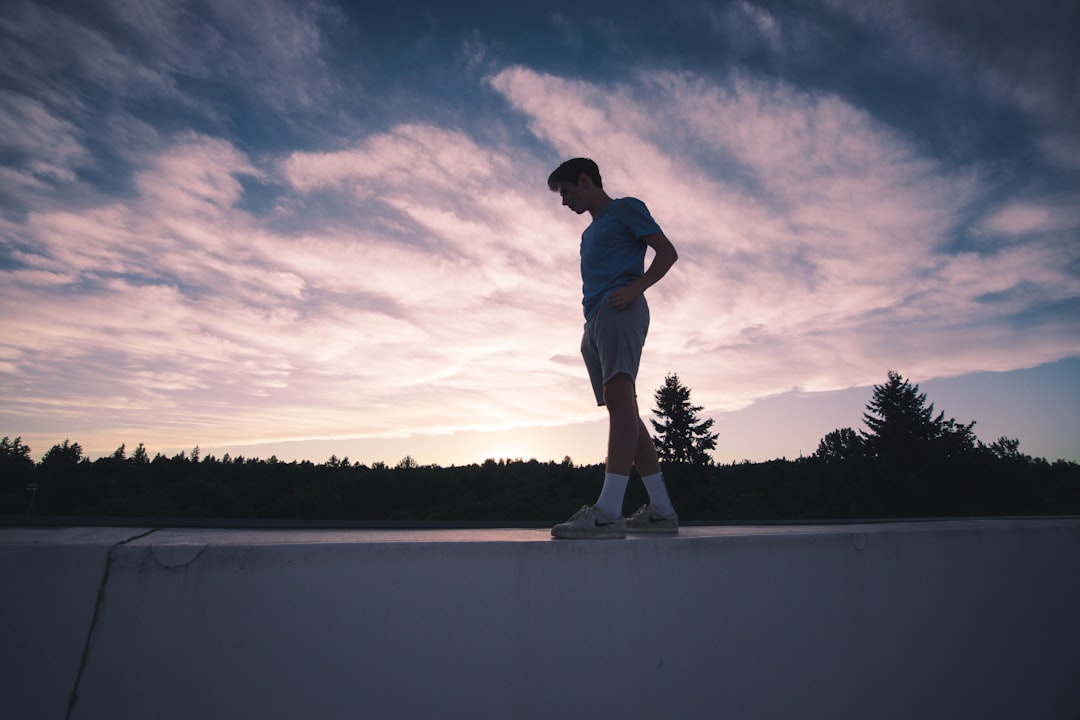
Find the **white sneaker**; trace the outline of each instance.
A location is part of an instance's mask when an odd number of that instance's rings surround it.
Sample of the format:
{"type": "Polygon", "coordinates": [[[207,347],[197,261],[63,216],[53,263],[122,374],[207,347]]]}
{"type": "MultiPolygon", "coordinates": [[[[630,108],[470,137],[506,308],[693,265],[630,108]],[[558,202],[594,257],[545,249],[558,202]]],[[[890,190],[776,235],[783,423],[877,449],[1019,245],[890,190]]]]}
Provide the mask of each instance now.
{"type": "Polygon", "coordinates": [[[607,516],[596,507],[585,505],[567,521],[553,527],[551,531],[553,537],[565,539],[622,539],[626,537],[626,527],[625,520],[621,517],[613,519],[607,516]]]}
{"type": "Polygon", "coordinates": [[[645,504],[625,520],[625,525],[627,532],[644,533],[678,533],[678,514],[667,516],[661,514],[653,504],[645,504]]]}

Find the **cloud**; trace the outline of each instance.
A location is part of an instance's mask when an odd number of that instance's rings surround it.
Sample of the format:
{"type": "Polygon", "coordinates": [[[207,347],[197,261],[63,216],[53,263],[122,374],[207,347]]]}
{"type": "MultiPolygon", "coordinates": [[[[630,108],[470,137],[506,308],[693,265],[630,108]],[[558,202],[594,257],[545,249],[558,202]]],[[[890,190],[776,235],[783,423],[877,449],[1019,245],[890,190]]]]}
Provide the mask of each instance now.
{"type": "MultiPolygon", "coordinates": [[[[31,177],[43,177],[56,180],[74,180],[74,169],[85,160],[87,153],[78,138],[79,132],[74,125],[54,115],[39,101],[5,90],[0,91],[0,146],[4,151],[24,160],[25,171],[31,177]]],[[[27,184],[35,184],[27,178],[27,184]]]]}
{"type": "MultiPolygon", "coordinates": [[[[1,419],[19,432],[66,433],[87,445],[88,433],[169,447],[331,437],[373,438],[585,423],[597,417],[576,349],[581,325],[578,238],[588,219],[562,209],[543,181],[557,162],[575,154],[595,157],[613,194],[640,196],[680,250],[681,262],[648,294],[654,317],[639,385],[642,395],[676,371],[712,413],[795,389],[822,391],[870,385],[892,367],[915,379],[1018,368],[1080,353],[1076,319],[1079,218],[1067,188],[1050,174],[1075,166],[1076,133],[1061,121],[1069,109],[1054,74],[1023,90],[1039,62],[1014,70],[899,3],[877,13],[846,2],[835,6],[866,37],[878,38],[889,66],[941,74],[937,89],[967,86],[980,108],[1008,108],[1033,135],[1016,137],[1016,154],[990,159],[966,146],[945,154],[880,104],[864,102],[835,76],[802,83],[795,73],[671,63],[634,64],[616,77],[546,73],[538,63],[500,66],[487,49],[510,55],[514,44],[473,29],[465,34],[462,86],[439,88],[463,106],[430,110],[428,95],[382,77],[388,106],[409,108],[401,116],[367,116],[373,72],[364,54],[328,43],[352,31],[336,27],[344,12],[322,3],[265,2],[257,14],[228,1],[195,6],[113,0],[85,17],[29,2],[10,3],[0,19],[10,52],[0,99],[1,189],[14,210],[0,216],[0,382],[6,391],[1,419]],[[1024,176],[1019,155],[1043,163],[1024,176]],[[482,68],[492,72],[483,85],[468,84],[482,68]]],[[[744,33],[740,53],[823,63],[821,13],[799,16],[741,1],[713,15],[712,33],[744,33]]],[[[594,35],[613,48],[633,35],[616,21],[572,23],[555,7],[550,17],[571,43],[594,35]]]]}
{"type": "Polygon", "coordinates": [[[884,58],[907,73],[918,73],[935,93],[930,96],[954,110],[966,105],[963,114],[949,118],[954,132],[948,133],[950,142],[962,148],[965,144],[984,147],[978,136],[997,132],[1003,125],[1015,128],[1011,137],[990,135],[991,143],[1025,143],[1027,133],[1031,133],[1034,148],[1047,150],[1040,160],[1051,167],[1064,160],[1070,168],[1080,142],[1075,120],[1080,109],[1080,99],[1074,91],[1077,52],[1071,38],[1075,24],[1075,12],[1065,4],[990,3],[979,8],[977,21],[964,11],[957,11],[953,17],[943,14],[936,3],[914,3],[892,0],[872,5],[846,0],[833,0],[827,4],[854,20],[884,58]]]}
{"type": "Polygon", "coordinates": [[[1021,237],[1033,234],[1077,230],[1080,226],[1080,212],[1074,204],[1063,204],[1035,201],[1015,200],[995,208],[981,220],[976,229],[979,234],[1015,237],[1021,237]]]}
{"type": "MultiPolygon", "coordinates": [[[[542,185],[548,166],[516,146],[488,143],[456,129],[407,122],[334,152],[295,152],[261,168],[227,140],[189,133],[140,163],[133,198],[84,210],[36,212],[4,231],[24,241],[15,266],[6,272],[4,305],[25,308],[12,322],[4,360],[17,386],[9,412],[29,416],[41,410],[43,384],[65,403],[61,418],[106,414],[114,425],[134,427],[151,407],[169,429],[238,441],[350,435],[363,437],[583,421],[591,417],[581,371],[571,362],[580,324],[576,247],[583,220],[563,211],[542,185]],[[244,209],[245,176],[285,188],[275,210],[262,216],[244,209]],[[336,207],[312,224],[282,221],[311,212],[336,207]]],[[[492,77],[491,86],[528,117],[535,132],[564,156],[587,150],[602,163],[608,186],[644,197],[683,255],[673,274],[650,293],[655,314],[642,387],[657,385],[665,372],[678,371],[712,409],[741,408],[755,399],[792,389],[827,390],[872,382],[897,362],[928,376],[1029,364],[1077,349],[1060,337],[1061,324],[1029,327],[1023,348],[993,322],[1046,302],[1075,297],[1076,285],[1057,267],[1066,248],[1031,243],[985,253],[948,254],[947,236],[980,180],[923,158],[887,127],[840,99],[744,75],[719,84],[691,74],[647,73],[627,85],[604,87],[512,67],[492,77]],[[645,111],[645,101],[666,108],[663,116],[645,111]]],[[[1044,215],[1019,205],[988,217],[986,231],[1016,233],[1047,225],[1044,215]]]]}
{"type": "Polygon", "coordinates": [[[536,206],[535,195],[549,201],[541,181],[505,182],[508,157],[440,128],[407,125],[370,138],[342,156],[294,154],[281,163],[283,177],[304,189],[279,212],[302,211],[306,193],[337,192],[367,205],[375,221],[359,226],[331,219],[317,232],[294,235],[274,231],[277,213],[263,219],[243,210],[243,176],[268,177],[276,168],[257,168],[234,145],[191,133],[143,163],[135,178],[136,197],[87,210],[38,212],[4,230],[30,247],[7,272],[2,301],[7,308],[26,308],[8,322],[7,366],[15,385],[7,413],[25,419],[43,411],[43,387],[66,408],[49,414],[57,421],[92,417],[111,427],[135,427],[149,409],[169,432],[233,441],[348,435],[361,437],[552,422],[580,380],[553,356],[573,346],[578,320],[573,231],[536,206]],[[546,391],[523,408],[521,389],[540,383],[546,391]],[[302,180],[314,168],[319,182],[302,180]]]}
{"type": "MultiPolygon", "coordinates": [[[[837,95],[803,91],[783,83],[737,73],[721,84],[692,74],[643,73],[637,82],[605,88],[545,75],[517,66],[492,77],[492,85],[529,118],[531,128],[565,155],[588,154],[597,159],[616,191],[642,196],[684,255],[671,277],[655,289],[663,324],[658,327],[661,348],[650,352],[668,369],[691,365],[710,406],[732,407],[795,387],[822,390],[872,383],[889,364],[901,360],[929,376],[1019,366],[1077,350],[1077,342],[1056,339],[1057,324],[1032,330],[1034,344],[1019,349],[1005,336],[964,330],[963,323],[986,324],[1039,303],[1077,295],[1077,279],[1062,269],[1077,253],[1057,243],[958,255],[947,252],[955,226],[987,186],[978,169],[957,170],[921,155],[903,136],[837,95]],[[1017,305],[989,305],[978,298],[1022,284],[1039,288],[1017,305]],[[706,354],[696,361],[686,355],[690,352],[706,354]]],[[[1036,211],[1005,208],[987,222],[986,228],[1015,233],[1046,222],[1036,211]]],[[[1066,218],[1057,227],[1077,227],[1066,218]]]]}
{"type": "Polygon", "coordinates": [[[321,23],[340,22],[340,11],[322,2],[295,3],[272,0],[261,2],[256,13],[242,3],[215,0],[198,9],[165,0],[109,0],[105,5],[112,20],[134,37],[137,55],[122,52],[110,43],[101,43],[109,51],[92,55],[109,61],[98,61],[96,75],[106,77],[105,67],[121,67],[120,77],[132,77],[130,65],[136,60],[167,85],[190,97],[189,91],[179,89],[191,78],[229,84],[239,92],[254,96],[261,104],[278,112],[310,110],[335,92],[321,57],[323,46],[321,23]]]}
{"type": "MultiPolygon", "coordinates": [[[[252,138],[247,128],[288,136],[300,131],[308,138],[318,137],[340,124],[341,87],[324,62],[324,27],[341,23],[340,9],[321,2],[297,3],[267,0],[254,13],[247,5],[221,0],[197,5],[159,0],[107,0],[89,13],[25,0],[11,0],[0,13],[0,31],[4,36],[5,62],[0,71],[7,87],[0,99],[0,125],[6,145],[34,158],[34,167],[24,169],[23,185],[33,178],[70,182],[75,165],[85,166],[96,178],[116,181],[132,168],[126,165],[174,141],[172,135],[190,130],[227,137],[240,131],[252,138]]],[[[364,99],[354,73],[350,80],[350,97],[364,99]]]]}

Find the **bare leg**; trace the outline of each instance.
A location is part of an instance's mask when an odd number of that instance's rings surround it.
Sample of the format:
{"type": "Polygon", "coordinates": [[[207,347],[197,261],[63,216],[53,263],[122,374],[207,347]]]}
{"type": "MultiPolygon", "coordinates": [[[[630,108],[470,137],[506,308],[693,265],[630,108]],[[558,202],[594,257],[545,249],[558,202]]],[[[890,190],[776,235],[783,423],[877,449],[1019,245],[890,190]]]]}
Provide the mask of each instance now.
{"type": "Polygon", "coordinates": [[[649,434],[643,421],[639,417],[638,422],[638,436],[634,459],[634,464],[642,478],[660,472],[660,466],[657,451],[652,438],[649,434]]]}
{"type": "MultiPolygon", "coordinates": [[[[633,380],[627,374],[620,374],[604,385],[604,400],[609,413],[609,429],[607,463],[607,472],[622,475],[629,475],[634,462],[638,457],[641,435],[645,428],[639,417],[633,380]]],[[[647,456],[641,459],[647,463],[647,456]]],[[[652,446],[651,440],[646,444],[652,446]]],[[[648,449],[643,447],[642,453],[648,449]]],[[[653,454],[655,458],[655,448],[653,454]]]]}

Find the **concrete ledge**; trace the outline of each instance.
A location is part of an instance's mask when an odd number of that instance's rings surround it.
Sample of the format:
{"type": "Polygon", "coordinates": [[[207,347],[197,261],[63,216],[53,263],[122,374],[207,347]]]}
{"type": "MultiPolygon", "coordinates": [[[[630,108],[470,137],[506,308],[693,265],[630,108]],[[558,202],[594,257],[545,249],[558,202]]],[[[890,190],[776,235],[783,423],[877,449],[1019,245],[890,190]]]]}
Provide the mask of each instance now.
{"type": "Polygon", "coordinates": [[[163,529],[0,529],[0,688],[8,718],[544,718],[558,717],[683,718],[1080,718],[1080,518],[1003,520],[985,519],[852,525],[687,528],[677,537],[584,542],[550,540],[546,530],[347,531],[163,529]]]}

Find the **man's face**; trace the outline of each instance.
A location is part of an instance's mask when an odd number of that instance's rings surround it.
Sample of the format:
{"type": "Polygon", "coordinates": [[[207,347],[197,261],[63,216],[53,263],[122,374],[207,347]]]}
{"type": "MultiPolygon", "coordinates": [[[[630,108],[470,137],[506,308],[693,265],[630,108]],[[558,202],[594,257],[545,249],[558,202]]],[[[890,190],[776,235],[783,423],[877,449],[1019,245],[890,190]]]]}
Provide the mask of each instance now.
{"type": "Polygon", "coordinates": [[[562,199],[562,204],[578,214],[585,212],[584,193],[584,184],[580,178],[577,183],[572,183],[568,181],[559,181],[557,188],[558,192],[562,199]]]}

